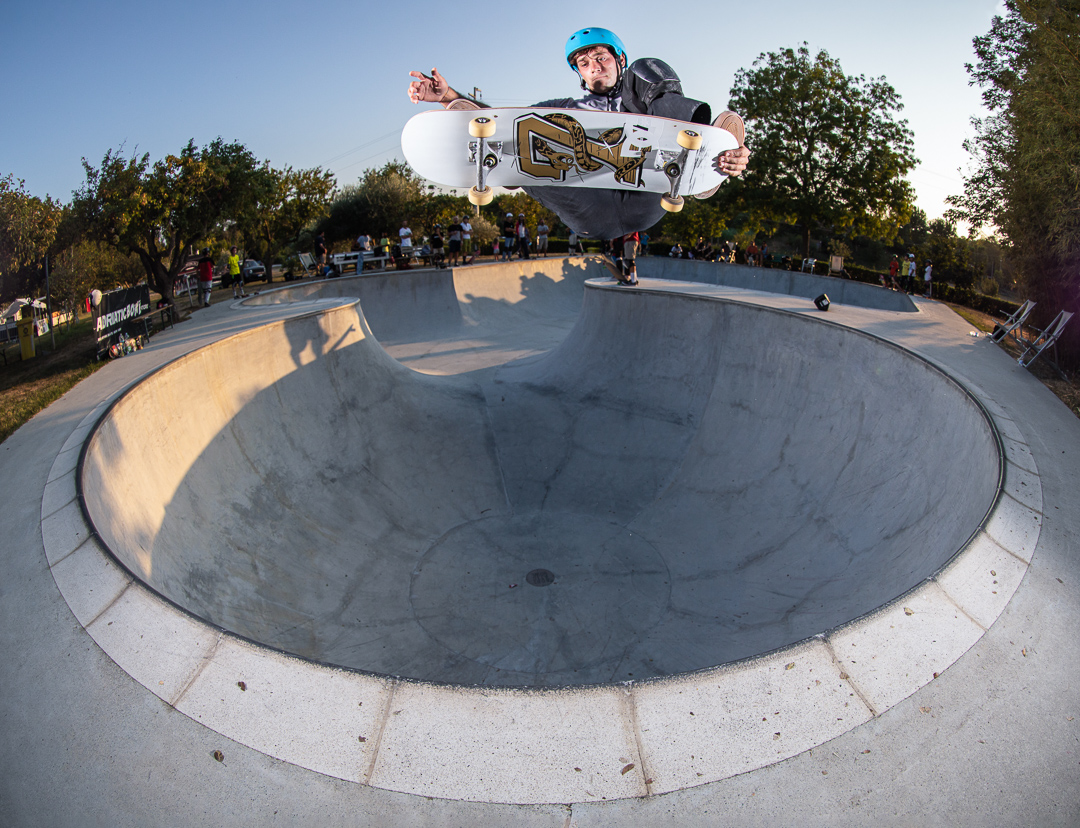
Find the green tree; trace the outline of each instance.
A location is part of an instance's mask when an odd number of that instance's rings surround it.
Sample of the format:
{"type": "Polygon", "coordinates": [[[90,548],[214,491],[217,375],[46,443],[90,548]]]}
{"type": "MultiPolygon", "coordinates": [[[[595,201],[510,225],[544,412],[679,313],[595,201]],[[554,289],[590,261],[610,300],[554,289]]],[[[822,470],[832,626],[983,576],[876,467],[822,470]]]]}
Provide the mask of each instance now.
{"type": "Polygon", "coordinates": [[[542,218],[552,230],[558,226],[562,226],[556,214],[522,191],[513,191],[500,194],[494,198],[491,204],[481,209],[482,215],[500,229],[507,213],[511,213],[515,221],[520,214],[524,214],[525,222],[531,233],[535,234],[535,229],[542,218]]]}
{"type": "Polygon", "coordinates": [[[302,230],[314,222],[327,216],[335,182],[333,174],[318,167],[300,171],[287,166],[284,170],[268,169],[270,184],[260,193],[261,197],[248,205],[248,209],[238,216],[235,229],[239,233],[241,243],[251,257],[261,261],[268,267],[287,250],[295,247],[302,230]]]}
{"type": "Polygon", "coordinates": [[[124,254],[104,243],[83,239],[79,239],[50,256],[50,288],[54,306],[70,312],[77,311],[92,289],[107,291],[118,287],[133,286],[145,278],[145,272],[138,257],[132,254],[124,254]]]}
{"type": "Polygon", "coordinates": [[[390,161],[381,168],[366,170],[357,183],[344,187],[331,204],[327,216],[316,224],[316,229],[325,233],[329,244],[355,239],[362,231],[376,237],[385,233],[395,238],[398,229],[405,220],[416,226],[426,226],[430,219],[430,200],[423,180],[406,165],[397,161],[390,161]]]}
{"type": "Polygon", "coordinates": [[[43,200],[28,193],[22,180],[16,181],[11,174],[4,178],[0,178],[0,273],[3,277],[4,295],[15,288],[15,278],[21,269],[38,266],[54,242],[63,213],[61,205],[48,196],[43,200]]]}
{"type": "Polygon", "coordinates": [[[959,287],[972,287],[974,283],[974,274],[970,243],[957,235],[955,225],[943,219],[935,219],[930,222],[925,242],[917,250],[917,259],[920,264],[929,258],[933,263],[933,277],[935,281],[950,282],[959,287]]]}
{"type": "Polygon", "coordinates": [[[151,286],[165,298],[172,299],[174,281],[187,259],[188,251],[223,234],[225,222],[254,211],[259,202],[268,199],[274,183],[267,164],[260,164],[244,146],[235,142],[226,144],[219,138],[202,149],[189,142],[179,155],[171,155],[151,165],[148,155],[125,159],[119,151],[108,151],[98,169],[83,160],[87,180],[73,198],[73,208],[90,238],[98,239],[125,254],[137,254],[151,286]]]}
{"type": "Polygon", "coordinates": [[[882,78],[872,79],[844,74],[839,63],[822,50],[813,59],[805,42],[800,48],[760,54],[750,70],[742,70],[736,75],[729,106],[747,121],[747,143],[753,152],[746,173],[721,188],[720,197],[729,205],[743,209],[760,228],[772,228],[782,224],[794,224],[801,230],[804,256],[809,254],[811,233],[822,227],[831,235],[862,235],[890,242],[910,217],[913,193],[904,177],[915,165],[912,134],[905,121],[894,117],[903,109],[899,94],[882,78]]]}
{"type": "MultiPolygon", "coordinates": [[[[454,217],[474,216],[475,207],[469,203],[467,197],[447,194],[437,194],[429,196],[430,204],[426,214],[431,224],[438,223],[445,229],[451,224],[454,217]]],[[[430,226],[418,225],[414,229],[425,234],[430,230],[430,226]]]]}
{"type": "MultiPolygon", "coordinates": [[[[728,225],[728,213],[720,199],[701,200],[693,198],[686,198],[682,211],[665,214],[657,226],[650,231],[650,236],[657,240],[662,240],[671,244],[678,242],[687,247],[693,247],[700,236],[711,241],[720,239],[728,225]]],[[[755,228],[748,228],[748,233],[753,235],[755,228]]]]}
{"type": "MultiPolygon", "coordinates": [[[[980,86],[989,116],[972,120],[976,135],[964,145],[974,159],[974,170],[965,177],[963,194],[950,197],[949,220],[968,220],[974,229],[991,228],[1001,235],[1007,255],[1031,297],[1041,303],[1037,311],[1052,314],[1064,306],[1076,312],[1080,290],[1080,5],[1074,0],[1005,0],[1006,15],[994,17],[989,33],[973,40],[977,63],[967,65],[972,84],[980,86]]],[[[1080,326],[1073,325],[1062,339],[1067,360],[1075,365],[1080,359],[1080,326]]]]}

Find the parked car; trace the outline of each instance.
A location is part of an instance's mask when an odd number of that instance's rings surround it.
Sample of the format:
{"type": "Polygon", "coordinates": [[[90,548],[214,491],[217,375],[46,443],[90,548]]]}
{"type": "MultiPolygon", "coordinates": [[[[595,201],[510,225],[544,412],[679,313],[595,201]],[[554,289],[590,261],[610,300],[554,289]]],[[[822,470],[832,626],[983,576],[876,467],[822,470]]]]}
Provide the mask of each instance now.
{"type": "Polygon", "coordinates": [[[241,270],[242,277],[245,284],[258,280],[269,281],[265,267],[261,262],[251,259],[246,259],[241,270]]]}

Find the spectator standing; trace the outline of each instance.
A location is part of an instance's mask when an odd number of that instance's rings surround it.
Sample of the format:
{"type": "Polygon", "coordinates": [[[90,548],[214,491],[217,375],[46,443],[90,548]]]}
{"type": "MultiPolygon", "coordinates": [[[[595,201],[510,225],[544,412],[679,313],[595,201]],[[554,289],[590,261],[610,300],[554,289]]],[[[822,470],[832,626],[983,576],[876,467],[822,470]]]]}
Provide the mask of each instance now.
{"type": "Polygon", "coordinates": [[[648,256],[648,247],[650,239],[648,234],[642,230],[639,234],[638,256],[648,256]]]}
{"type": "Polygon", "coordinates": [[[568,245],[568,254],[572,255],[574,254],[581,255],[582,253],[580,241],[576,232],[571,229],[569,232],[568,245]]]}
{"type": "Polygon", "coordinates": [[[751,240],[746,252],[747,260],[747,264],[753,266],[760,266],[761,262],[759,257],[760,251],[754,240],[751,240]]]}
{"type": "Polygon", "coordinates": [[[314,243],[314,259],[318,266],[317,271],[321,276],[325,269],[326,263],[327,249],[324,234],[320,232],[316,235],[314,243]]]}
{"type": "Polygon", "coordinates": [[[430,238],[430,243],[432,251],[432,262],[437,268],[441,268],[445,267],[444,245],[444,241],[440,225],[436,224],[433,228],[430,238]]]}
{"type": "Polygon", "coordinates": [[[243,274],[240,265],[240,259],[238,253],[238,249],[235,245],[230,248],[230,253],[227,259],[228,271],[233,291],[233,299],[245,298],[247,295],[244,290],[243,274]]]}
{"type": "Polygon", "coordinates": [[[511,255],[516,243],[515,230],[515,224],[513,214],[508,212],[501,225],[502,233],[502,261],[509,261],[511,255]]]}
{"type": "Polygon", "coordinates": [[[619,281],[621,285],[636,286],[638,282],[636,271],[636,259],[640,238],[639,233],[635,231],[624,236],[622,240],[622,267],[623,277],[619,281]]]}
{"type": "Polygon", "coordinates": [[[472,227],[467,216],[464,216],[461,221],[462,233],[462,258],[463,264],[467,264],[471,262],[472,258],[472,236],[471,238],[472,227]]]}
{"type": "Polygon", "coordinates": [[[925,265],[924,277],[925,289],[925,298],[931,298],[932,292],[932,261],[927,258],[925,265]]]}
{"type": "Polygon", "coordinates": [[[895,288],[897,281],[897,275],[900,269],[900,264],[896,255],[894,255],[892,260],[889,265],[888,271],[889,269],[890,280],[895,288]]]}
{"type": "Polygon", "coordinates": [[[460,222],[460,216],[455,216],[447,229],[449,245],[449,266],[454,267],[458,266],[458,261],[462,246],[462,226],[460,222]]]}
{"type": "Polygon", "coordinates": [[[412,231],[408,225],[408,221],[404,219],[402,226],[399,230],[399,244],[403,248],[412,246],[412,231]]]}
{"type": "Polygon", "coordinates": [[[908,258],[906,288],[907,292],[913,294],[915,290],[917,268],[914,254],[909,254],[908,258]]]}
{"type": "Polygon", "coordinates": [[[549,228],[543,218],[541,218],[537,227],[537,247],[536,251],[538,256],[546,257],[548,246],[548,236],[549,228]]]}
{"type": "Polygon", "coordinates": [[[519,258],[525,259],[529,259],[529,233],[526,225],[524,213],[519,213],[515,229],[515,234],[517,241],[519,258]]]}
{"type": "Polygon", "coordinates": [[[370,238],[366,233],[361,233],[356,239],[354,243],[353,250],[358,253],[357,260],[356,269],[357,275],[363,271],[364,263],[364,254],[369,251],[371,245],[370,238]]]}
{"type": "Polygon", "coordinates": [[[213,262],[210,256],[210,250],[206,248],[202,250],[202,255],[198,262],[199,295],[202,301],[202,307],[210,307],[210,297],[212,288],[213,272],[213,262]]]}

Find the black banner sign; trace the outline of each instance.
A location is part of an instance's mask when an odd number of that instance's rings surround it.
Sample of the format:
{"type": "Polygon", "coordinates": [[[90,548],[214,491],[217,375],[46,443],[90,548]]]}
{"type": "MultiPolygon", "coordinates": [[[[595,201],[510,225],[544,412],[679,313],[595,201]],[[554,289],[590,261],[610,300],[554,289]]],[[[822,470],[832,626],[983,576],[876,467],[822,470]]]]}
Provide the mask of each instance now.
{"type": "Polygon", "coordinates": [[[150,310],[149,286],[143,285],[133,288],[116,290],[103,294],[95,323],[97,339],[99,343],[118,333],[126,332],[132,335],[141,331],[128,323],[150,310]]]}

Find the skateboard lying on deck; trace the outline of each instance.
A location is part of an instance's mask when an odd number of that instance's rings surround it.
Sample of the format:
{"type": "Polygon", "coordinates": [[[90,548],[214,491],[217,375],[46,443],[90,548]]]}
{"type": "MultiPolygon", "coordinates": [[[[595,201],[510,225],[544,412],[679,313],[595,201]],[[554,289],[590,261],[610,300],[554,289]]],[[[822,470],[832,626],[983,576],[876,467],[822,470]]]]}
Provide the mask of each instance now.
{"type": "Polygon", "coordinates": [[[635,113],[541,108],[534,107],[469,110],[434,110],[421,113],[408,120],[401,137],[402,150],[413,171],[430,180],[449,187],[469,188],[469,200],[481,206],[493,200],[493,187],[556,186],[638,190],[661,193],[662,206],[672,213],[682,209],[683,196],[704,193],[714,189],[728,177],[717,170],[715,160],[721,152],[738,147],[738,141],[728,130],[635,113]]]}

